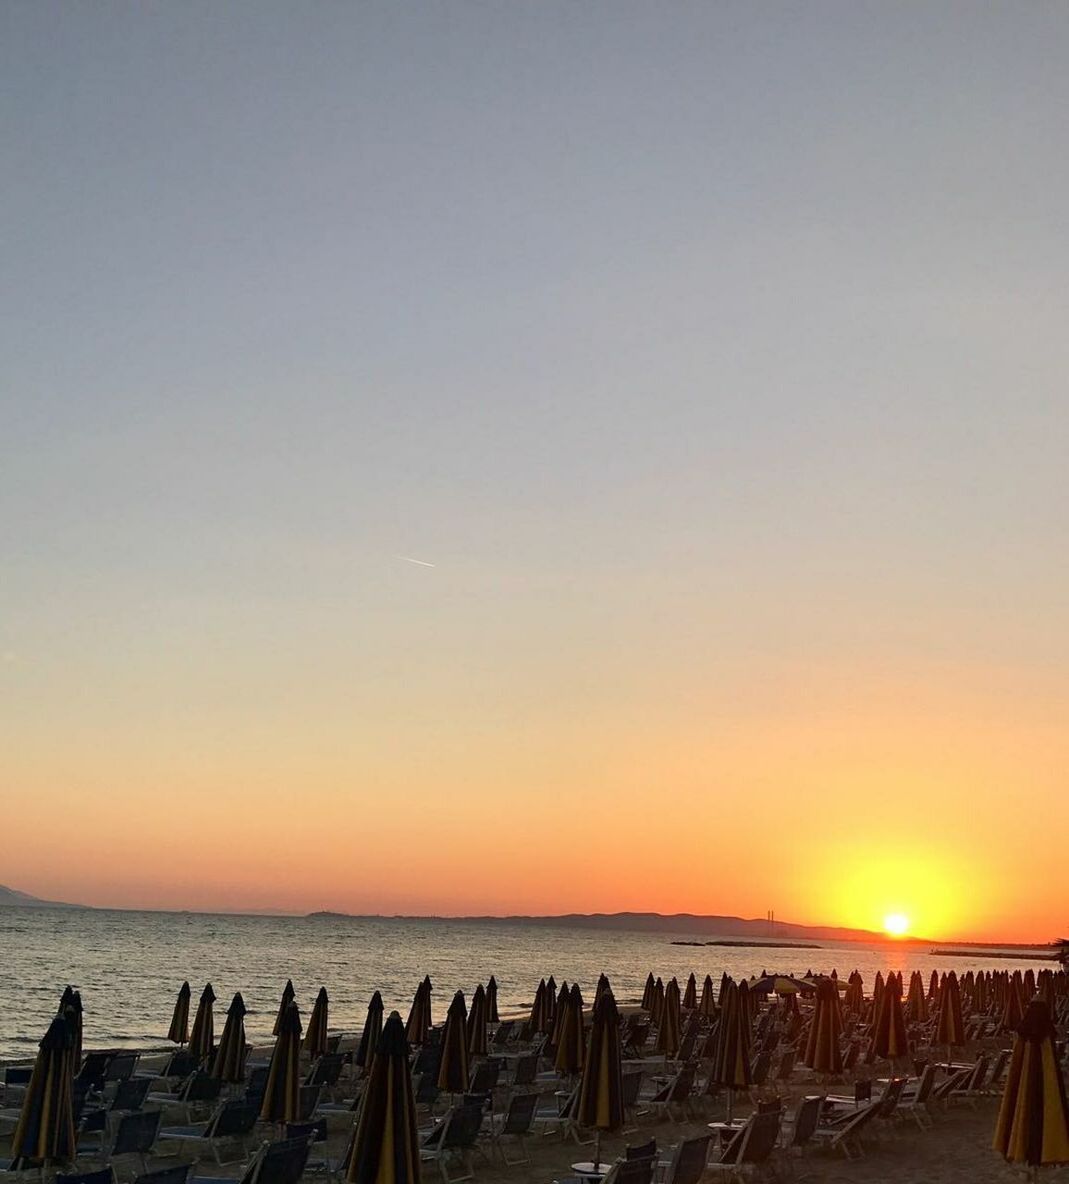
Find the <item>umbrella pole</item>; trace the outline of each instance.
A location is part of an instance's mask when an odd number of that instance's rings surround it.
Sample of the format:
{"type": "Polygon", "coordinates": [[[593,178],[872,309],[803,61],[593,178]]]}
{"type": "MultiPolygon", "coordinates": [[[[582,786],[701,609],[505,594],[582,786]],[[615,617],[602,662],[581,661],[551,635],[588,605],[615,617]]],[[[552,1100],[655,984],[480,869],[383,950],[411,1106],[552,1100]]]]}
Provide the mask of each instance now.
{"type": "Polygon", "coordinates": [[[600,1164],[600,1141],[601,1131],[599,1127],[595,1130],[594,1153],[594,1165],[596,1171],[600,1164]]]}
{"type": "Polygon", "coordinates": [[[734,1091],[731,1087],[728,1091],[727,1118],[728,1123],[730,1124],[732,1120],[733,1101],[734,1091]]]}

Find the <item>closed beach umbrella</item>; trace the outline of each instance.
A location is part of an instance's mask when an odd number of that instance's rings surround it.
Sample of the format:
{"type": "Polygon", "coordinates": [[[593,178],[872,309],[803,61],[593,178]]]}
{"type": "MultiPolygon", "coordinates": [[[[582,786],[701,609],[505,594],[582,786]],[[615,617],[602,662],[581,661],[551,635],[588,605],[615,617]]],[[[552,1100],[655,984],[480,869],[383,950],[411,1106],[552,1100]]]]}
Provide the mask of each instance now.
{"type": "Polygon", "coordinates": [[[583,1000],[578,984],[573,984],[566,997],[558,1003],[558,1035],[554,1065],[558,1072],[569,1075],[577,1073],[583,1068],[585,1038],[583,1018],[583,1000]]]}
{"type": "Polygon", "coordinates": [[[1023,985],[1020,973],[1016,972],[1009,978],[1005,998],[1005,1002],[1000,1021],[1000,1030],[1004,1032],[1016,1032],[1023,1018],[1025,1006],[1023,985]]]}
{"type": "Polygon", "coordinates": [[[644,987],[641,1004],[641,1008],[648,1011],[651,1009],[655,984],[655,980],[651,971],[648,976],[644,987]]]}
{"type": "Polygon", "coordinates": [[[483,986],[479,983],[472,994],[471,1006],[468,1014],[466,1031],[469,1055],[471,1057],[487,1055],[487,1030],[486,995],[483,986]]]}
{"type": "Polygon", "coordinates": [[[303,1042],[303,1048],[315,1059],[325,1054],[327,1048],[329,999],[325,987],[321,987],[317,995],[306,1029],[303,1042]]]}
{"type": "Polygon", "coordinates": [[[576,1120],[580,1126],[594,1129],[596,1133],[594,1157],[595,1167],[600,1163],[600,1132],[619,1130],[624,1120],[622,1081],[622,1057],[619,1014],[612,990],[602,991],[594,1007],[590,1032],[590,1037],[580,1082],[576,1120]]]}
{"type": "Polygon", "coordinates": [[[463,993],[458,991],[449,1007],[442,1037],[442,1050],[437,1084],[439,1089],[455,1094],[464,1092],[468,1088],[469,1066],[466,1021],[466,1008],[463,993]]]}
{"type": "Polygon", "coordinates": [[[890,974],[882,992],[874,1023],[874,1029],[867,1059],[870,1063],[877,1059],[885,1059],[893,1064],[899,1058],[908,1054],[908,1042],[898,980],[890,974]]]}
{"type": "Polygon", "coordinates": [[[273,1027],[273,1033],[276,1037],[280,1034],[282,1023],[290,1003],[294,1002],[295,998],[295,993],[292,980],[287,979],[281,998],[275,1021],[273,1027]]]}
{"type": "Polygon", "coordinates": [[[860,1016],[864,1009],[864,988],[863,979],[858,971],[854,970],[849,976],[847,982],[847,988],[843,1002],[845,1009],[854,1014],[860,1016]]]}
{"type": "Polygon", "coordinates": [[[36,1163],[47,1165],[57,1161],[67,1162],[74,1159],[76,1152],[76,1136],[73,1116],[72,1095],[74,1044],[73,1024],[69,1009],[67,1014],[55,1016],[39,1046],[39,1050],[24,1097],[12,1140],[12,1171],[25,1169],[36,1163]]]}
{"type": "Polygon", "coordinates": [[[939,975],[937,970],[933,969],[929,980],[928,991],[928,999],[930,1004],[935,1001],[938,994],[939,986],[939,975]]]}
{"type": "Polygon", "coordinates": [[[182,1045],[189,1041],[189,1031],[188,1024],[191,992],[189,982],[184,981],[178,993],[167,1037],[169,1041],[182,1045]]]}
{"type": "Polygon", "coordinates": [[[669,1059],[673,1059],[679,1051],[681,1039],[681,1008],[678,981],[673,977],[665,990],[655,1048],[657,1052],[662,1053],[669,1059]]]}
{"type": "Polygon", "coordinates": [[[750,1025],[748,1015],[748,1003],[744,996],[749,991],[744,983],[737,986],[730,979],[720,998],[720,1021],[718,1026],[711,1073],[712,1082],[729,1090],[728,1116],[730,1120],[734,1091],[751,1088],[752,1080],[750,1057],[750,1025]]]}
{"type": "Polygon", "coordinates": [[[557,996],[558,989],[555,982],[554,976],[551,975],[546,983],[546,990],[545,997],[547,1012],[547,1031],[551,1031],[556,1018],[557,996]]]}
{"type": "Polygon", "coordinates": [[[651,1001],[650,1014],[651,1021],[654,1026],[659,1025],[664,1006],[665,994],[665,988],[662,980],[659,976],[655,982],[651,1001]]]}
{"type": "Polygon", "coordinates": [[[486,990],[487,1010],[487,1019],[488,1023],[495,1024],[499,1023],[500,1019],[498,1007],[498,988],[495,977],[491,975],[488,981],[486,990]]]}
{"type": "Polygon", "coordinates": [[[77,1075],[82,1057],[83,1023],[83,1008],[80,993],[68,985],[62,993],[58,1012],[59,1016],[67,1016],[70,1022],[73,1040],[73,1044],[71,1056],[72,1062],[72,1072],[77,1075]]]}
{"type": "Polygon", "coordinates": [[[383,1019],[384,1007],[380,992],[376,990],[371,998],[360,1040],[354,1059],[356,1065],[369,1071],[373,1063],[373,1059],[383,1028],[383,1019]]]}
{"type": "Polygon", "coordinates": [[[715,1015],[716,1009],[716,1004],[711,976],[707,974],[704,979],[702,990],[699,1003],[699,1010],[700,1014],[706,1017],[711,1017],[715,1015]]]}
{"type": "Polygon", "coordinates": [[[547,1002],[547,984],[545,979],[541,979],[536,990],[529,1021],[532,1032],[544,1034],[552,1030],[549,1020],[549,1008],[547,1002]]]}
{"type": "Polygon", "coordinates": [[[348,1184],[420,1184],[420,1158],[415,1108],[404,1028],[398,1012],[392,1012],[384,1025],[370,1065],[368,1081],[362,1099],[346,1176],[348,1184]]]}
{"type": "Polygon", "coordinates": [[[406,1026],[406,1039],[410,1045],[423,1045],[432,1026],[431,1003],[431,996],[432,984],[428,975],[417,988],[406,1026]]]}
{"type": "Polygon", "coordinates": [[[247,1010],[241,994],[236,992],[229,1007],[221,1038],[211,1066],[211,1076],[219,1080],[230,1083],[239,1083],[245,1080],[246,1047],[244,1021],[247,1010]]]}
{"type": "Polygon", "coordinates": [[[965,1043],[964,1032],[964,1024],[958,982],[955,972],[951,971],[945,978],[939,993],[938,1009],[935,1032],[932,1040],[932,1044],[946,1046],[948,1062],[951,1047],[959,1047],[965,1043]]]}
{"type": "Polygon", "coordinates": [[[907,1001],[907,1017],[911,1023],[926,1023],[929,1018],[929,1010],[922,977],[919,971],[914,971],[911,975],[907,1001]]]}
{"type": "Polygon", "coordinates": [[[566,1015],[569,996],[569,987],[566,981],[563,981],[558,995],[553,1025],[551,1030],[549,1043],[555,1048],[559,1045],[562,1027],[566,1020],[566,1015]]]}
{"type": "Polygon", "coordinates": [[[803,1059],[806,1066],[823,1075],[840,1075],[843,1069],[840,1042],[842,1023],[837,989],[833,980],[819,982],[816,991],[815,1005],[803,1059]]]}
{"type": "Polygon", "coordinates": [[[299,1113],[299,1063],[302,1026],[297,1005],[291,1001],[279,1021],[279,1031],[271,1057],[265,1091],[259,1116],[265,1122],[281,1124],[297,1121],[299,1113]]]}
{"type": "Polygon", "coordinates": [[[682,999],[682,1007],[687,1010],[694,1010],[697,1006],[697,987],[695,975],[692,971],[689,975],[682,999]]]}
{"type": "Polygon", "coordinates": [[[1010,1162],[1025,1164],[1034,1169],[1042,1165],[1069,1163],[1069,1113],[1064,1082],[1055,1044],[1055,1031],[1049,1008],[1040,1000],[1034,1000],[1028,1006],[1018,1030],[995,1130],[993,1147],[1010,1162]]]}
{"type": "Polygon", "coordinates": [[[214,1045],[214,1029],[213,1006],[216,996],[209,982],[202,992],[195,1016],[188,1049],[198,1063],[205,1063],[212,1057],[214,1045]]]}
{"type": "Polygon", "coordinates": [[[604,990],[611,989],[608,978],[604,973],[600,973],[595,991],[595,997],[594,1002],[596,1007],[597,999],[604,990]]]}

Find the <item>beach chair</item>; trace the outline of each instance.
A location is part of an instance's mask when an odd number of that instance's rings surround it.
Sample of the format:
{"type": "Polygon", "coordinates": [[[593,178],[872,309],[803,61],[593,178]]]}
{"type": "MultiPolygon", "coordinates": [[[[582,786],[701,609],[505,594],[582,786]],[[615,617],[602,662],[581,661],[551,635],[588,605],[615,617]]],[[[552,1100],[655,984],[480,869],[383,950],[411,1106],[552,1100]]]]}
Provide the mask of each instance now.
{"type": "Polygon", "coordinates": [[[652,1137],[639,1145],[626,1145],[624,1156],[625,1160],[646,1159],[657,1160],[657,1142],[656,1137],[652,1137]]]}
{"type": "MultiPolygon", "coordinates": [[[[298,1184],[308,1160],[311,1143],[307,1138],[297,1138],[262,1144],[247,1164],[240,1179],[240,1184],[298,1184]]],[[[193,1176],[188,1184],[234,1184],[233,1179],[193,1176]]]]}
{"type": "Polygon", "coordinates": [[[490,1043],[495,1050],[504,1051],[513,1035],[515,1027],[515,1021],[509,1020],[499,1024],[494,1033],[490,1043]]]}
{"type": "Polygon", "coordinates": [[[538,1056],[533,1054],[523,1054],[516,1059],[511,1085],[513,1089],[529,1086],[533,1086],[536,1082],[538,1071],[538,1056]]]}
{"type": "Polygon", "coordinates": [[[753,1114],[743,1128],[734,1135],[719,1156],[707,1164],[707,1170],[713,1177],[742,1179],[746,1174],[768,1163],[777,1144],[780,1130],[781,1116],[779,1110],[753,1114]]]}
{"type": "Polygon", "coordinates": [[[706,1134],[694,1137],[682,1139],[673,1150],[665,1166],[663,1184],[698,1184],[706,1169],[712,1135],[706,1134]]]}
{"type": "Polygon", "coordinates": [[[817,1128],[813,1133],[813,1139],[825,1144],[833,1150],[840,1149],[847,1159],[860,1158],[866,1153],[861,1138],[864,1131],[877,1116],[879,1102],[871,1102],[862,1107],[842,1115],[817,1128]]]}
{"type": "Polygon", "coordinates": [[[551,1109],[540,1106],[536,1109],[535,1120],[541,1127],[541,1135],[559,1134],[563,1137],[574,1132],[578,1142],[578,1135],[575,1131],[574,1115],[578,1101],[578,1084],[569,1092],[562,1091],[555,1095],[555,1107],[551,1109]]]}
{"type": "Polygon", "coordinates": [[[190,1163],[182,1163],[174,1166],[154,1169],[140,1174],[134,1178],[133,1184],[188,1184],[189,1177],[194,1165],[190,1163]]]}
{"type": "Polygon", "coordinates": [[[414,1103],[417,1108],[423,1106],[427,1107],[429,1113],[433,1114],[435,1106],[440,1096],[440,1090],[437,1083],[436,1074],[428,1072],[423,1074],[417,1079],[414,1094],[414,1103]]]}
{"type": "Polygon", "coordinates": [[[105,1067],[103,1078],[104,1085],[114,1082],[121,1082],[130,1078],[135,1072],[140,1056],[139,1052],[116,1052],[110,1056],[105,1067]]]}
{"type": "Polygon", "coordinates": [[[964,1067],[951,1072],[949,1076],[935,1086],[930,1095],[932,1100],[943,1103],[944,1108],[949,1108],[952,1096],[957,1091],[963,1089],[974,1071],[972,1067],[964,1067]]]}
{"type": "Polygon", "coordinates": [[[472,1179],[474,1175],[473,1154],[482,1125],[484,1113],[482,1105],[461,1105],[450,1109],[441,1122],[420,1145],[420,1162],[432,1162],[436,1164],[444,1184],[453,1184],[472,1179]],[[450,1163],[461,1162],[464,1173],[451,1176],[448,1171],[450,1163]]]}
{"type": "Polygon", "coordinates": [[[622,1073],[621,1084],[621,1100],[625,1118],[625,1125],[622,1129],[622,1133],[629,1133],[638,1129],[639,1102],[644,1076],[642,1069],[622,1073]]]}
{"type": "Polygon", "coordinates": [[[695,1068],[691,1065],[684,1065],[648,1102],[649,1108],[675,1121],[682,1121],[676,1115],[675,1110],[679,1110],[685,1115],[690,1111],[690,1101],[695,1079],[695,1068]]]}
{"type": "Polygon", "coordinates": [[[1011,1052],[1007,1049],[1003,1049],[998,1052],[987,1080],[984,1086],[984,1092],[989,1096],[995,1096],[1001,1093],[1005,1075],[1010,1060],[1011,1052]]]}
{"type": "Polygon", "coordinates": [[[121,1117],[116,1127],[108,1156],[112,1165],[128,1156],[136,1157],[142,1174],[148,1171],[147,1157],[152,1153],[159,1133],[162,1114],[159,1110],[128,1113],[121,1117]]]}
{"type": "MultiPolygon", "coordinates": [[[[655,1163],[652,1159],[638,1159],[632,1160],[618,1159],[608,1166],[607,1172],[601,1180],[601,1184],[652,1184],[655,1163]]],[[[554,1184],[591,1184],[591,1176],[565,1176],[554,1180],[554,1184]]]]}
{"type": "Polygon", "coordinates": [[[953,1090],[948,1094],[946,1101],[948,1105],[962,1101],[966,1102],[975,1109],[976,1100],[984,1095],[984,1090],[990,1058],[987,1053],[980,1053],[971,1071],[960,1087],[953,1090]]]}
{"type": "Polygon", "coordinates": [[[243,1099],[222,1102],[206,1123],[165,1128],[159,1132],[161,1140],[179,1143],[179,1154],[186,1145],[207,1147],[220,1165],[226,1162],[236,1162],[235,1158],[225,1161],[221,1158],[221,1147],[236,1144],[242,1149],[240,1159],[244,1157],[248,1137],[254,1129],[258,1116],[258,1110],[243,1099]]]}
{"type": "Polygon", "coordinates": [[[185,1123],[191,1123],[194,1113],[202,1112],[217,1102],[221,1092],[222,1082],[204,1071],[198,1070],[179,1085],[174,1092],[150,1092],[146,1101],[163,1106],[177,1106],[183,1112],[185,1123]]]}
{"type": "Polygon", "coordinates": [[[823,1095],[809,1095],[800,1101],[793,1117],[783,1130],[784,1136],[784,1152],[789,1161],[791,1153],[804,1154],[804,1150],[812,1141],[815,1132],[819,1125],[823,1111],[825,1099],[823,1095]]]}
{"type": "Polygon", "coordinates": [[[924,1068],[916,1082],[904,1089],[898,1104],[897,1112],[900,1116],[913,1118],[921,1130],[930,1129],[934,1124],[928,1109],[928,1104],[935,1082],[935,1066],[929,1063],[924,1068]]]}
{"type": "Polygon", "coordinates": [[[497,1150],[504,1164],[510,1166],[530,1162],[525,1139],[532,1131],[538,1100],[537,1093],[520,1093],[512,1096],[507,1109],[503,1115],[491,1115],[491,1125],[490,1130],[491,1146],[497,1150]],[[504,1139],[509,1138],[514,1139],[521,1151],[521,1157],[509,1159],[506,1153],[504,1139]]]}

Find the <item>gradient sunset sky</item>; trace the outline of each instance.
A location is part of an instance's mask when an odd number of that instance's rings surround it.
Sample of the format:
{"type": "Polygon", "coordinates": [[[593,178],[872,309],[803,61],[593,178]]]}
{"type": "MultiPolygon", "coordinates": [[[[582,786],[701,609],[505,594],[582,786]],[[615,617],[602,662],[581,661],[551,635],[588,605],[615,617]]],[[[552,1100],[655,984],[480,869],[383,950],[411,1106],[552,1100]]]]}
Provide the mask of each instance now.
{"type": "Polygon", "coordinates": [[[1069,821],[1069,71],[1069,6],[896,3],[255,3],[7,4],[0,15],[3,301],[0,329],[0,881],[45,897],[124,906],[467,913],[645,910],[717,912],[876,928],[895,911],[924,936],[1049,940],[1069,928],[1064,872],[1069,821]]]}

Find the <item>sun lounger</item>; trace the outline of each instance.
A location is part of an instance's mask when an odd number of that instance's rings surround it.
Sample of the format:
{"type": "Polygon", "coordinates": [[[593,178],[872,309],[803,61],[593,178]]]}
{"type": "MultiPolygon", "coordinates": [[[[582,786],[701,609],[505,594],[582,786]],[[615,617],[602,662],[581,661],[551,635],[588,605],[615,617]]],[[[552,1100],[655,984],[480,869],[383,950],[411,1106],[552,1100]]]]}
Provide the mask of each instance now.
{"type": "MultiPolygon", "coordinates": [[[[255,1153],[247,1164],[241,1177],[240,1184],[298,1184],[308,1159],[311,1144],[309,1138],[284,1139],[274,1143],[264,1143],[255,1153]]],[[[233,1180],[210,1177],[194,1176],[188,1184],[234,1184],[233,1180]]]]}
{"type": "Polygon", "coordinates": [[[780,1130],[781,1115],[777,1110],[753,1114],[743,1128],[732,1137],[719,1156],[707,1164],[706,1170],[715,1177],[742,1179],[746,1171],[767,1163],[776,1147],[780,1130]]]}
{"type": "Polygon", "coordinates": [[[871,1102],[865,1106],[841,1116],[824,1125],[818,1127],[813,1134],[814,1140],[821,1142],[833,1149],[839,1148],[848,1159],[858,1158],[864,1155],[864,1147],[861,1141],[861,1135],[869,1124],[877,1117],[879,1102],[871,1102]]]}
{"type": "Polygon", "coordinates": [[[436,1163],[444,1184],[453,1184],[472,1179],[474,1175],[472,1156],[483,1122],[484,1112],[482,1106],[469,1104],[451,1108],[440,1123],[420,1145],[420,1161],[436,1163]],[[464,1174],[450,1176],[448,1169],[450,1164],[459,1161],[465,1170],[464,1174]]]}
{"type": "Polygon", "coordinates": [[[215,1157],[217,1163],[236,1162],[235,1158],[224,1162],[219,1148],[228,1144],[236,1144],[242,1149],[240,1158],[244,1158],[246,1142],[254,1128],[258,1117],[257,1109],[244,1100],[232,1100],[220,1104],[207,1123],[165,1128],[160,1131],[160,1139],[178,1143],[180,1151],[187,1145],[207,1147],[215,1157]]]}

